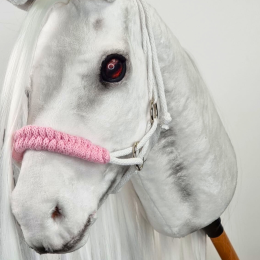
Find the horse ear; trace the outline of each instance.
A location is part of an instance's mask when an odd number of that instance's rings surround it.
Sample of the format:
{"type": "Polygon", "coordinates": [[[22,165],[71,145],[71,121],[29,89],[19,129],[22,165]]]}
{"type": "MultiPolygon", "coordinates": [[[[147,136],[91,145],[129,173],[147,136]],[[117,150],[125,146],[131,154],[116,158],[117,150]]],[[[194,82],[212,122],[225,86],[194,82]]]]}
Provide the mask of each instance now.
{"type": "Polygon", "coordinates": [[[10,2],[14,5],[21,9],[26,11],[29,10],[29,9],[35,0],[7,0],[10,2]]]}

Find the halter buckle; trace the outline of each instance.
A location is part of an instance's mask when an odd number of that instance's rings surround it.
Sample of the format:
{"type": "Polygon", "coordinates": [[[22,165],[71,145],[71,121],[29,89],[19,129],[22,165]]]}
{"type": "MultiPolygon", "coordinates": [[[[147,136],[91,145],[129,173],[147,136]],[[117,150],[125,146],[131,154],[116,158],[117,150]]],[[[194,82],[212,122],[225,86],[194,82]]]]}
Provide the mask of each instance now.
{"type": "Polygon", "coordinates": [[[158,110],[157,103],[153,102],[155,101],[153,99],[150,104],[150,116],[151,124],[153,124],[155,119],[158,118],[158,110]]]}
{"type": "MultiPolygon", "coordinates": [[[[136,142],[135,144],[134,142],[133,149],[133,158],[137,158],[137,147],[139,143],[140,142],[136,142]]],[[[143,169],[144,163],[144,157],[143,159],[143,164],[139,165],[135,165],[136,169],[139,171],[141,171],[143,169]]]]}

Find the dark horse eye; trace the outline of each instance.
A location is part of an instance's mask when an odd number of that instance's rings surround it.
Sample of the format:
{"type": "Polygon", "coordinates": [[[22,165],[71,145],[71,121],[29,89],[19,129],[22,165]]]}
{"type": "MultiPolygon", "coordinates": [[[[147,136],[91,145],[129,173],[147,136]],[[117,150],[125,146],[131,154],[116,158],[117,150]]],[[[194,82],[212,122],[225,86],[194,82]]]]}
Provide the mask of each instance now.
{"type": "Polygon", "coordinates": [[[101,71],[101,77],[103,81],[108,82],[112,82],[110,83],[116,82],[120,82],[124,77],[126,73],[126,59],[124,56],[117,54],[112,54],[108,56],[107,56],[105,60],[102,62],[101,71]]]}

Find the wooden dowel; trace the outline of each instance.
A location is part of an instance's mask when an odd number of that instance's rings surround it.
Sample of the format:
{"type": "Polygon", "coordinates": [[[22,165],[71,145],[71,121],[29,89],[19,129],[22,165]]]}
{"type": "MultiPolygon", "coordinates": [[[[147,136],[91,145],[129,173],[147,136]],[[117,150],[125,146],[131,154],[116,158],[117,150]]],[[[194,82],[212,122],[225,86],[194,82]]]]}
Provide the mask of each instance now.
{"type": "Polygon", "coordinates": [[[221,259],[224,260],[239,260],[239,259],[227,235],[225,232],[221,223],[221,219],[220,218],[215,221],[203,229],[210,238],[221,259]]]}
{"type": "Polygon", "coordinates": [[[218,237],[214,238],[210,238],[217,251],[219,255],[222,260],[239,260],[239,259],[228,237],[225,232],[224,230],[223,233],[218,237]]]}

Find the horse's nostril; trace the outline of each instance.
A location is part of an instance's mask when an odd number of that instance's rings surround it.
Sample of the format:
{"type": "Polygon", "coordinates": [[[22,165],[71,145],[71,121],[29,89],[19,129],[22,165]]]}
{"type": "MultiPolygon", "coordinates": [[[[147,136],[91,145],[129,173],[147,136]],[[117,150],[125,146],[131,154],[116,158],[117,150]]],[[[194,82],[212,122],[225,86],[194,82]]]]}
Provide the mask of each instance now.
{"type": "Polygon", "coordinates": [[[51,217],[55,220],[56,219],[62,217],[62,213],[60,208],[57,206],[56,206],[52,213],[51,217]]]}
{"type": "Polygon", "coordinates": [[[33,249],[38,253],[41,254],[45,254],[50,252],[46,251],[47,250],[43,247],[34,247],[33,249]]]}

